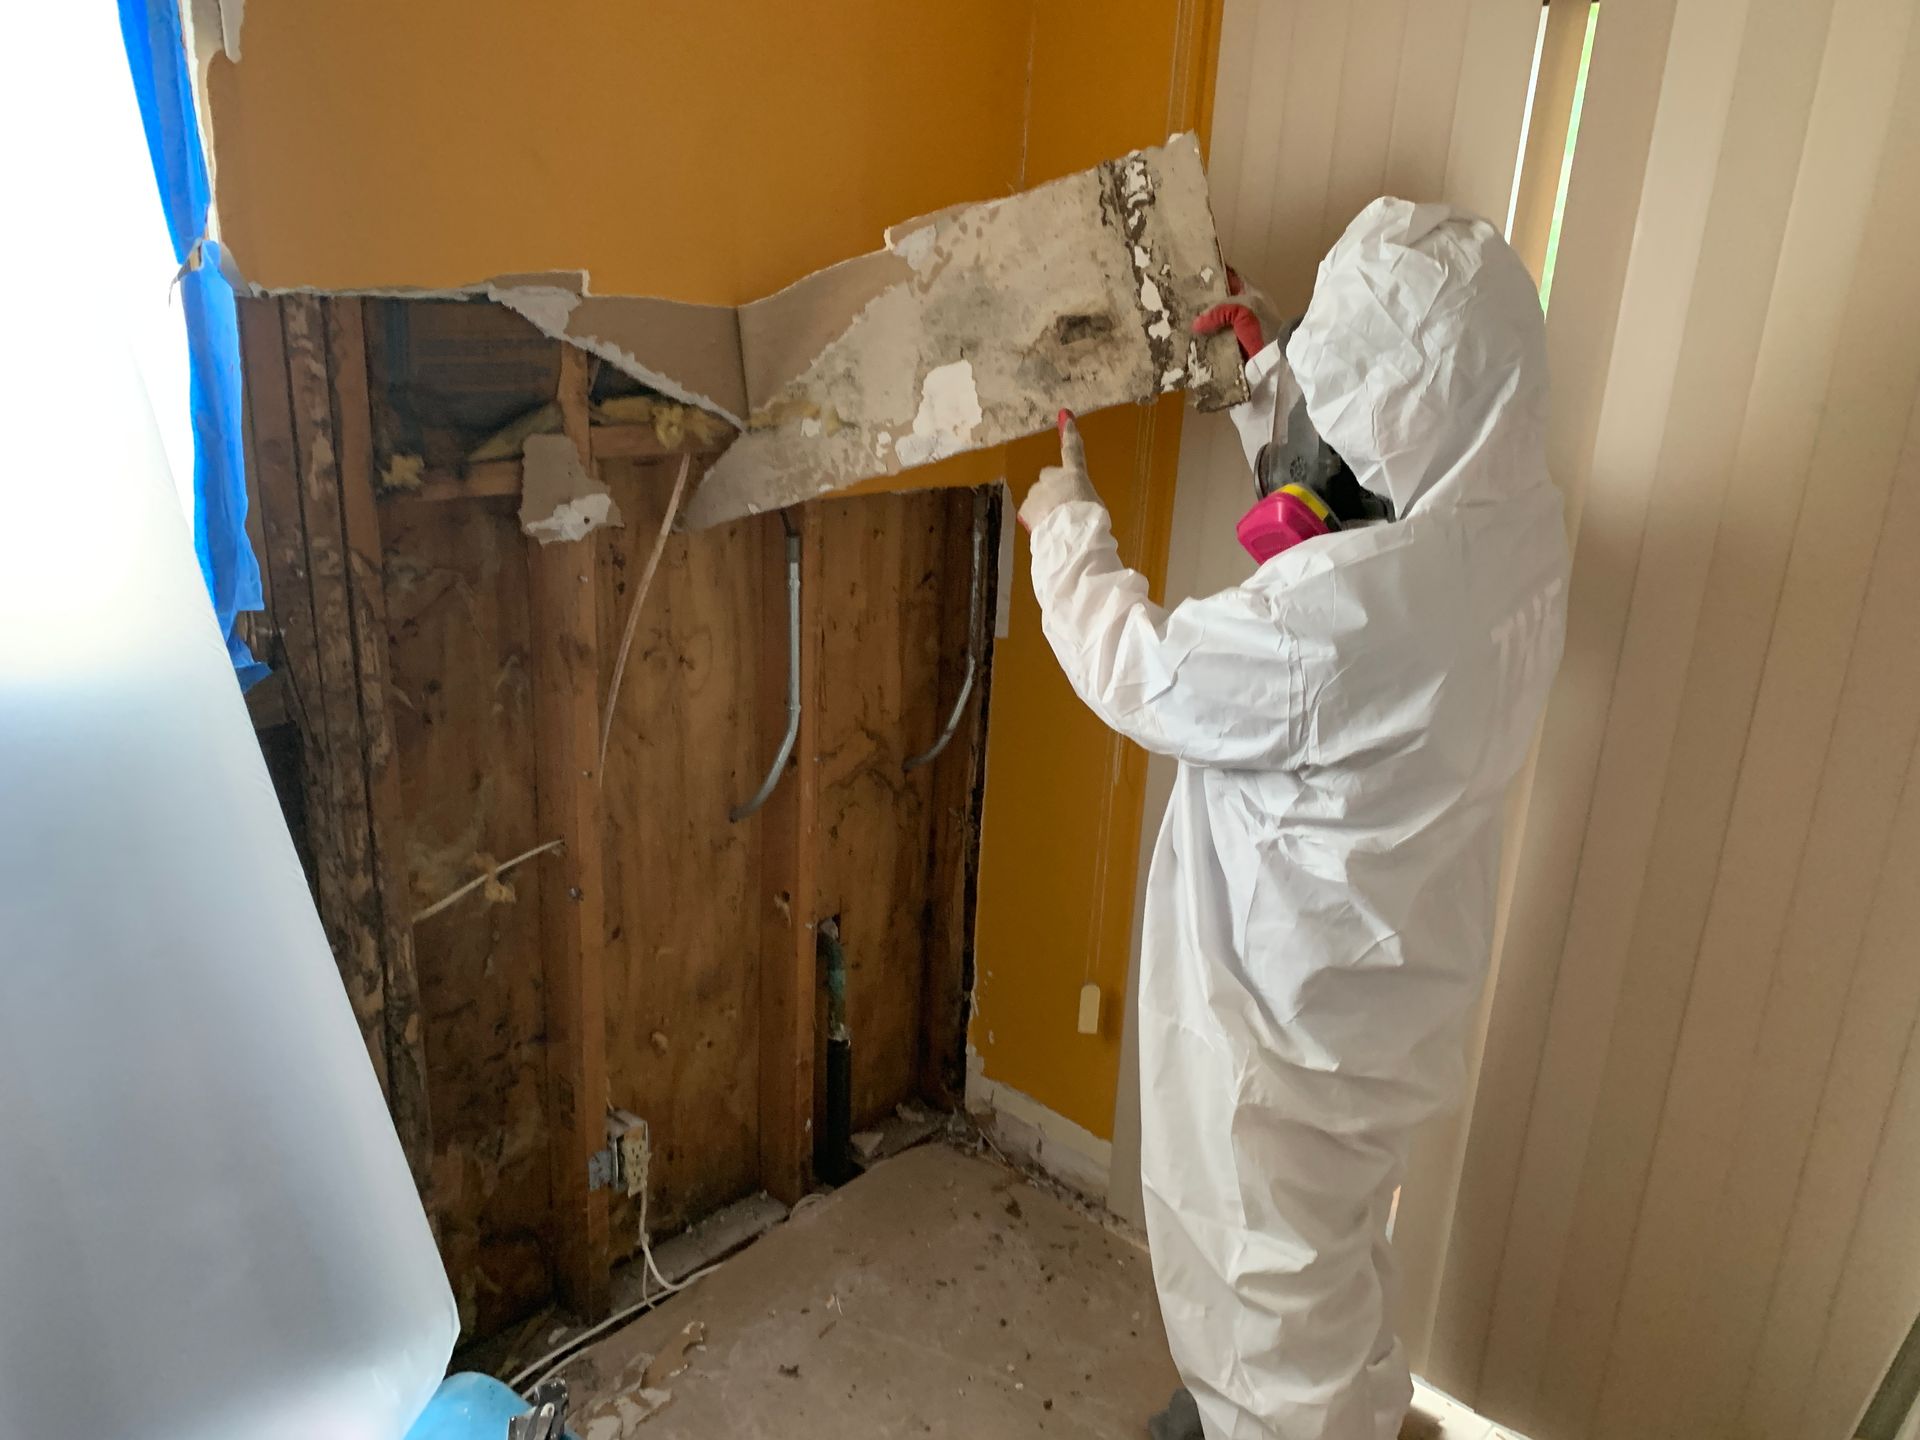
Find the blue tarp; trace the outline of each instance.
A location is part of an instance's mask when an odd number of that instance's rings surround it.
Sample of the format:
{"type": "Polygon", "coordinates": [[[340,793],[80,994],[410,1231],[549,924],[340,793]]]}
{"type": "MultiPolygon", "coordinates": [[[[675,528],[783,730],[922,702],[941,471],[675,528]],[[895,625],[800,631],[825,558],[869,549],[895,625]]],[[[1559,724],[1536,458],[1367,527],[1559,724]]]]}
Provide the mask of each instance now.
{"type": "Polygon", "coordinates": [[[247,503],[242,421],[242,377],[235,297],[221,271],[217,244],[203,239],[212,194],[197,127],[177,0],[118,0],[121,30],[176,262],[185,268],[180,283],[189,346],[191,403],[195,449],[195,544],[199,563],[241,685],[247,688],[269,673],[235,633],[236,615],[264,607],[259,567],[245,529],[247,503]]]}

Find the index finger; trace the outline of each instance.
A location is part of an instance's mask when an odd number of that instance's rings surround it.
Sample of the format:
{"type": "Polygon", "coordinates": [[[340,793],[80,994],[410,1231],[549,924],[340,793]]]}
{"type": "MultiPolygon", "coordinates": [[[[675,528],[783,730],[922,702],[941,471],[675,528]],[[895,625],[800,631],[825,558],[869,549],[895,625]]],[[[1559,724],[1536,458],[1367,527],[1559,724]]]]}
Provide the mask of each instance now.
{"type": "Polygon", "coordinates": [[[1058,427],[1061,444],[1062,464],[1085,474],[1084,446],[1074,417],[1071,411],[1063,409],[1059,412],[1058,427]]]}

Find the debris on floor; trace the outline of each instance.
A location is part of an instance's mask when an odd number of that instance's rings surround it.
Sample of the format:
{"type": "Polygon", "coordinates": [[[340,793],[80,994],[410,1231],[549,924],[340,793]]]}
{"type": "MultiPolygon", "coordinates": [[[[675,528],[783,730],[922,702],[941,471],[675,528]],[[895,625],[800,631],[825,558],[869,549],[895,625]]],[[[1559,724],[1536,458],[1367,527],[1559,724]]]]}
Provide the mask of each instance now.
{"type": "Polygon", "coordinates": [[[930,1144],[884,1161],[841,1190],[796,1209],[791,1219],[707,1278],[587,1349],[562,1369],[573,1393],[573,1426],[580,1440],[842,1439],[851,1434],[1012,1439],[1047,1436],[1135,1440],[1175,1386],[1145,1252],[992,1159],[930,1144]]]}
{"type": "MultiPolygon", "coordinates": [[[[788,1217],[788,1207],[762,1193],[729,1205],[671,1238],[654,1244],[654,1264],[670,1283],[677,1284],[748,1246],[788,1217]]],[[[523,1384],[567,1356],[597,1328],[570,1321],[556,1307],[549,1307],[490,1340],[468,1347],[456,1356],[454,1368],[477,1371],[504,1378],[519,1377],[523,1384]]],[[[646,1273],[644,1257],[638,1255],[615,1271],[612,1302],[614,1316],[632,1308],[659,1288],[646,1273]]]]}

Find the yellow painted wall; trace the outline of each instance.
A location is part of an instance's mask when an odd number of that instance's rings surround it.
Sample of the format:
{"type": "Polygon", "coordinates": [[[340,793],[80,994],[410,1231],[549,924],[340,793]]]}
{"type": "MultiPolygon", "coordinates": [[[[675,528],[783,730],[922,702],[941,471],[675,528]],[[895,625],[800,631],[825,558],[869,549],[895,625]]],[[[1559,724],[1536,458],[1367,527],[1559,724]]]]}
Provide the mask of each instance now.
{"type": "MultiPolygon", "coordinates": [[[[1041,634],[1021,538],[1010,635],[996,647],[988,747],[973,1038],[987,1077],[1021,1091],[1103,1139],[1112,1135],[1146,766],[1145,753],[1109,733],[1073,696],[1041,634]],[[1076,1033],[1080,989],[1090,979],[1103,988],[1102,1028],[1094,1037],[1076,1033]]],[[[1026,184],[1039,183],[1205,122],[1219,16],[1216,0],[1048,0],[1037,9],[1026,184]]],[[[1155,406],[1101,413],[1083,423],[1091,478],[1111,509],[1122,556],[1159,588],[1164,575],[1183,403],[1177,396],[1155,406]]],[[[1016,494],[1058,453],[1050,437],[1011,446],[1010,475],[1016,494]]]]}
{"type": "Polygon", "coordinates": [[[446,285],[511,271],[588,267],[595,289],[732,305],[760,297],[824,265],[875,248],[886,225],[926,211],[1019,188],[1031,0],[970,0],[966,6],[850,0],[814,4],[611,0],[250,0],[240,64],[217,60],[208,78],[224,234],[251,279],[272,286],[446,285]]]}
{"type": "MultiPolygon", "coordinates": [[[[976,0],[964,6],[874,0],[716,5],[579,0],[388,4],[385,0],[249,0],[241,63],[217,59],[208,78],[223,234],[251,279],[270,286],[442,286],[514,271],[587,268],[596,290],[738,304],[877,244],[887,224],[955,203],[1009,193],[1193,127],[1205,115],[1219,0],[976,0]]],[[[1109,737],[1069,692],[1042,640],[1021,553],[1011,634],[996,649],[978,934],[980,1012],[973,1035],[988,1073],[1104,1136],[1111,1132],[1145,757],[1109,737]],[[1104,1033],[1076,1035],[1077,993],[1088,978],[1107,990],[1104,1033]]],[[[1113,509],[1124,555],[1157,582],[1164,568],[1181,410],[1178,401],[1091,417],[1085,428],[1095,481],[1113,509]]],[[[925,471],[924,483],[974,483],[1007,472],[1018,495],[1052,451],[1044,439],[925,471]]]]}

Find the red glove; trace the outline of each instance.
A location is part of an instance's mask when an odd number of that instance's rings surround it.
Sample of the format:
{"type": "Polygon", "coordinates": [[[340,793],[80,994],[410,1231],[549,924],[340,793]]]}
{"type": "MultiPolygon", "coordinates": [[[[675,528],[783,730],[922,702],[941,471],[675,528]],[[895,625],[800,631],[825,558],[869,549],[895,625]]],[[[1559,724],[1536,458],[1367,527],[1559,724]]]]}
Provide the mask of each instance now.
{"type": "Polygon", "coordinates": [[[1193,333],[1200,336],[1209,336],[1231,325],[1244,359],[1249,359],[1263,349],[1265,344],[1260,321],[1252,309],[1241,303],[1231,301],[1217,304],[1196,317],[1191,326],[1193,333]]]}

